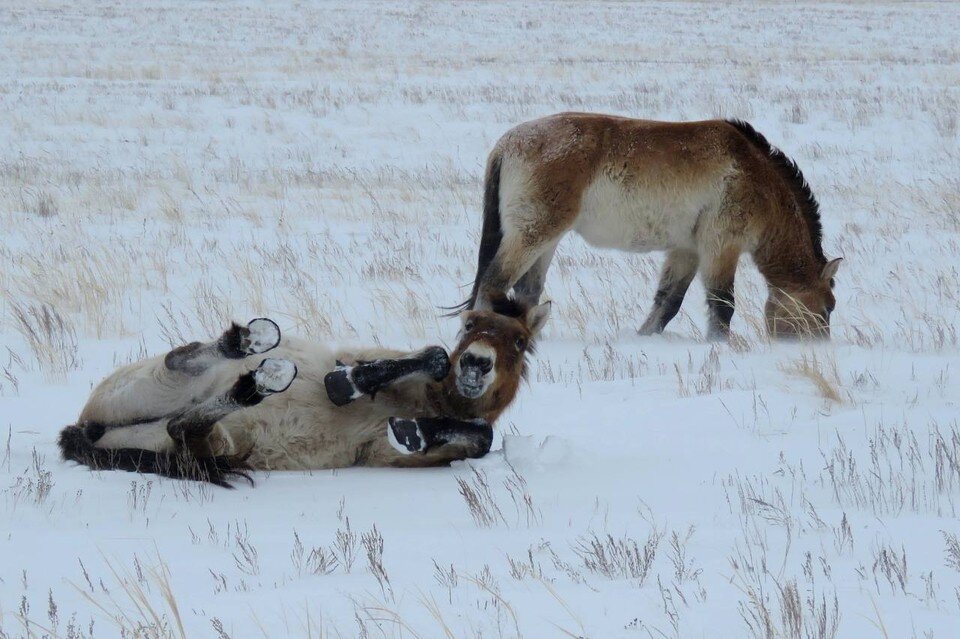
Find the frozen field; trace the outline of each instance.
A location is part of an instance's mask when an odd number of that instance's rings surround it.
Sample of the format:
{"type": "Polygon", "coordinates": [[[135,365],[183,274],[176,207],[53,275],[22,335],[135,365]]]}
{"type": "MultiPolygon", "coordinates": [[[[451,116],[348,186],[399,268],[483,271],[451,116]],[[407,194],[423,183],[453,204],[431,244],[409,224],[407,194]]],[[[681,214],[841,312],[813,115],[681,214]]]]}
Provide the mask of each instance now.
{"type": "Polygon", "coordinates": [[[630,638],[948,639],[960,636],[960,102],[960,8],[950,4],[765,4],[757,9],[708,5],[379,3],[43,3],[3,2],[0,24],[0,637],[190,637],[630,638]],[[830,345],[770,344],[757,329],[766,287],[747,260],[739,274],[732,344],[705,343],[703,289],[695,284],[680,315],[661,338],[635,334],[652,300],[661,257],[600,252],[571,237],[563,241],[546,285],[554,312],[519,399],[501,421],[494,453],[479,461],[431,471],[355,470],[259,475],[257,487],[232,491],[123,473],[95,473],[58,460],[56,433],[76,418],[92,385],[121,363],[219,333],[227,321],[269,315],[288,332],[333,342],[416,347],[453,341],[458,326],[436,308],[465,298],[478,244],[482,172],[487,150],[514,123],[561,110],[588,110],[659,119],[744,118],[798,162],[822,203],[827,257],[843,255],[830,345]]]}

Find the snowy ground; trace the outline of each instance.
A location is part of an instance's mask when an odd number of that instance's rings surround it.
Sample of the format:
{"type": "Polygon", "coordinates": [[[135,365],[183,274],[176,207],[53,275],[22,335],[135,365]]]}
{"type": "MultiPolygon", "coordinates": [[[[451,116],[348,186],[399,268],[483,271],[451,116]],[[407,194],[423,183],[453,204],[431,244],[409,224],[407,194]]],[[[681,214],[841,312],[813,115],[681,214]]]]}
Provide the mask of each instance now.
{"type": "Polygon", "coordinates": [[[762,9],[686,4],[428,4],[95,3],[10,4],[0,12],[0,564],[0,637],[624,637],[951,638],[960,633],[960,370],[960,143],[960,8],[943,5],[763,5],[762,9]],[[122,473],[95,473],[57,460],[57,429],[75,419],[92,385],[119,364],[218,332],[227,320],[270,315],[287,331],[324,340],[414,347],[453,338],[457,326],[435,307],[463,299],[476,257],[482,165],[494,140],[516,122],[560,110],[589,110],[661,119],[746,118],[799,162],[823,205],[827,256],[844,255],[831,345],[770,345],[756,329],[765,288],[749,263],[741,270],[733,345],[704,343],[705,311],[699,284],[665,337],[641,338],[634,333],[651,301],[660,257],[601,252],[565,239],[547,283],[555,311],[521,397],[502,421],[495,452],[475,463],[428,471],[360,470],[260,475],[256,489],[225,490],[122,473]]]}

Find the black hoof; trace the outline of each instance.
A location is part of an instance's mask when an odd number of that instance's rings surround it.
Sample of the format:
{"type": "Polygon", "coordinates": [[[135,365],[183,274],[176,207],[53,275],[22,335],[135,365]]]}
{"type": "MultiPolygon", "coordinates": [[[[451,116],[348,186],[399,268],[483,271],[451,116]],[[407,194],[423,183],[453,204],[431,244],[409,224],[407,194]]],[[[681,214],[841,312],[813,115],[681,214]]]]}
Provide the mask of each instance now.
{"type": "Polygon", "coordinates": [[[450,372],[451,366],[449,357],[445,349],[439,346],[426,348],[423,354],[424,362],[424,369],[431,378],[436,381],[440,381],[446,378],[450,372]]]}
{"type": "Polygon", "coordinates": [[[425,451],[426,447],[426,442],[416,420],[391,417],[388,421],[388,440],[392,447],[402,454],[406,455],[425,451]]]}
{"type": "Polygon", "coordinates": [[[352,368],[338,365],[337,369],[327,374],[324,378],[324,383],[328,397],[333,404],[337,406],[345,406],[363,395],[357,388],[353,382],[350,375],[352,368]]]}

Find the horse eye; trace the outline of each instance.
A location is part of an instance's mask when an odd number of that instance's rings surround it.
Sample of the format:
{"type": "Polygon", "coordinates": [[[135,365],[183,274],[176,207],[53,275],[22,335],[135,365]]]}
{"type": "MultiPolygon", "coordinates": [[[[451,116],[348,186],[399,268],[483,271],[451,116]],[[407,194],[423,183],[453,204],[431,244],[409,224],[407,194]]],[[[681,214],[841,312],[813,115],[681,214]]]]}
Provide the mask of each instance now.
{"type": "Polygon", "coordinates": [[[515,345],[517,350],[519,351],[523,351],[526,345],[526,340],[521,337],[516,339],[515,345]]]}
{"type": "Polygon", "coordinates": [[[473,329],[475,322],[472,320],[467,320],[464,324],[463,329],[464,327],[464,330],[469,332],[473,329]]]}

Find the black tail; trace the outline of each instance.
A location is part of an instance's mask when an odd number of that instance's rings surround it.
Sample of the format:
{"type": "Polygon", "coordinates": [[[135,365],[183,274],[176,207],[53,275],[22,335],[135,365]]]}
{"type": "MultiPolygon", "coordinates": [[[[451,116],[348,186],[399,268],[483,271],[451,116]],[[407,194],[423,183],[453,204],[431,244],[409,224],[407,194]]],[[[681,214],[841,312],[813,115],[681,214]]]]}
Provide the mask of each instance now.
{"type": "Polygon", "coordinates": [[[454,307],[449,307],[451,317],[462,311],[474,308],[478,297],[482,279],[489,265],[496,255],[503,237],[500,213],[500,185],[501,157],[495,155],[490,162],[484,185],[484,197],[483,218],[476,276],[470,297],[464,302],[454,307]]]}
{"type": "Polygon", "coordinates": [[[83,427],[78,425],[69,425],[61,431],[58,441],[63,459],[78,462],[96,470],[122,470],[134,472],[155,474],[172,478],[207,482],[226,488],[232,488],[229,480],[236,477],[246,479],[253,486],[253,479],[246,473],[250,468],[239,458],[223,456],[200,458],[184,454],[164,453],[132,448],[112,449],[96,448],[83,427]]]}

